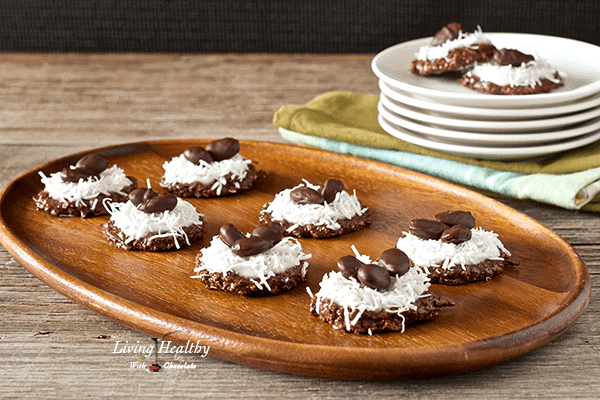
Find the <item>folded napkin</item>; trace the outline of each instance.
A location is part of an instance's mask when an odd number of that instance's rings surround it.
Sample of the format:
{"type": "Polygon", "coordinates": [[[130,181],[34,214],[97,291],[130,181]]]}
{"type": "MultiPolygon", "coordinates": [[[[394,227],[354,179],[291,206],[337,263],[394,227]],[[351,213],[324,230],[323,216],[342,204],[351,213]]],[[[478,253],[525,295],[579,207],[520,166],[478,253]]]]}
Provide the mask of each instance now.
{"type": "Polygon", "coordinates": [[[295,143],[381,161],[442,178],[478,190],[526,200],[533,200],[566,208],[600,212],[600,141],[581,148],[551,156],[541,161],[510,161],[478,160],[429,149],[403,141],[385,132],[379,125],[377,107],[380,96],[347,92],[332,92],[321,95],[304,105],[289,105],[281,107],[274,116],[274,124],[278,126],[282,137],[295,143]]]}

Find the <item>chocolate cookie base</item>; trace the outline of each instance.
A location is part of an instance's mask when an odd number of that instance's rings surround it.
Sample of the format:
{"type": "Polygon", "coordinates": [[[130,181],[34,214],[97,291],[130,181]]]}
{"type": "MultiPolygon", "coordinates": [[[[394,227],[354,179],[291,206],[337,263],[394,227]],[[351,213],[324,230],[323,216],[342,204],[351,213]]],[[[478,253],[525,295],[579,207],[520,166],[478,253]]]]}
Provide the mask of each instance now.
{"type": "Polygon", "coordinates": [[[487,44],[479,44],[477,49],[465,47],[455,49],[450,51],[447,57],[438,59],[434,61],[422,60],[413,60],[411,63],[411,72],[424,76],[431,75],[436,75],[451,71],[457,70],[473,64],[476,62],[481,62],[486,61],[492,58],[496,49],[493,45],[487,44]]]}
{"type": "MultiPolygon", "coordinates": [[[[385,311],[364,311],[357,322],[348,329],[344,315],[344,307],[338,305],[329,299],[326,299],[320,302],[317,311],[317,298],[313,297],[310,307],[310,312],[325,322],[330,323],[334,328],[353,333],[367,334],[384,331],[402,331],[404,326],[428,320],[437,315],[442,307],[454,305],[450,302],[442,301],[432,294],[430,296],[418,299],[415,304],[417,310],[408,310],[402,313],[402,316],[396,313],[392,313],[385,311]]],[[[358,309],[352,309],[348,319],[351,321],[355,318],[359,311],[358,309]]]]}
{"type": "Polygon", "coordinates": [[[362,229],[371,223],[371,217],[370,210],[365,211],[362,215],[356,215],[350,219],[345,219],[337,221],[340,226],[338,229],[331,229],[324,225],[316,225],[312,224],[304,225],[299,225],[295,228],[291,230],[287,230],[294,225],[286,220],[278,220],[272,219],[271,214],[264,210],[268,207],[267,203],[263,208],[259,215],[259,220],[263,223],[278,222],[283,226],[285,235],[289,236],[302,237],[324,238],[338,236],[362,229]]]}
{"type": "MultiPolygon", "coordinates": [[[[112,220],[102,225],[103,231],[105,235],[111,244],[128,251],[136,250],[145,251],[164,251],[172,249],[176,247],[176,240],[179,247],[187,245],[186,239],[183,236],[176,239],[172,236],[151,238],[157,233],[152,233],[142,238],[126,243],[126,238],[121,229],[115,226],[112,220]]],[[[187,236],[190,244],[203,236],[202,224],[195,224],[182,228],[187,236]]]]}
{"type": "Polygon", "coordinates": [[[187,184],[181,183],[167,184],[166,185],[162,179],[160,185],[166,189],[167,191],[180,197],[190,197],[199,198],[218,197],[237,193],[251,188],[256,180],[263,178],[267,174],[263,171],[260,171],[255,168],[254,165],[250,164],[246,176],[242,181],[232,180],[232,174],[225,176],[227,183],[222,186],[220,194],[216,189],[211,189],[214,183],[214,182],[207,185],[197,182],[187,184]]]}
{"type": "MultiPolygon", "coordinates": [[[[494,83],[481,81],[478,76],[471,76],[465,75],[458,79],[458,80],[462,85],[470,89],[485,93],[499,95],[521,95],[545,93],[549,92],[564,85],[563,81],[558,82],[554,82],[547,79],[541,79],[539,84],[533,87],[529,86],[509,86],[511,85],[500,86],[494,83]]],[[[561,79],[557,72],[554,78],[561,79]]]]}
{"type": "MultiPolygon", "coordinates": [[[[292,289],[305,279],[302,270],[302,264],[298,264],[281,273],[275,275],[267,279],[268,288],[263,283],[260,288],[257,284],[258,279],[245,278],[231,271],[224,275],[220,272],[210,272],[206,269],[202,269],[198,271],[199,279],[210,289],[215,289],[233,293],[239,295],[249,295],[274,294],[292,289]]],[[[201,254],[196,257],[196,266],[202,268],[203,264],[200,260],[201,254]]]]}
{"type": "Polygon", "coordinates": [[[38,210],[43,211],[54,216],[65,217],[71,216],[85,218],[89,217],[107,215],[108,213],[103,204],[104,199],[109,198],[114,202],[126,202],[128,199],[128,194],[138,187],[136,178],[126,176],[133,184],[126,187],[121,190],[125,195],[112,192],[108,195],[101,194],[94,198],[87,200],[83,200],[79,202],[69,201],[65,201],[52,198],[46,190],[39,192],[33,199],[38,210]]]}
{"type": "Polygon", "coordinates": [[[516,267],[518,263],[508,260],[490,260],[488,259],[478,264],[462,266],[457,264],[451,268],[447,269],[440,267],[428,267],[429,275],[431,283],[437,283],[447,285],[459,285],[471,282],[482,281],[489,281],[493,277],[502,273],[506,267],[516,267]]]}

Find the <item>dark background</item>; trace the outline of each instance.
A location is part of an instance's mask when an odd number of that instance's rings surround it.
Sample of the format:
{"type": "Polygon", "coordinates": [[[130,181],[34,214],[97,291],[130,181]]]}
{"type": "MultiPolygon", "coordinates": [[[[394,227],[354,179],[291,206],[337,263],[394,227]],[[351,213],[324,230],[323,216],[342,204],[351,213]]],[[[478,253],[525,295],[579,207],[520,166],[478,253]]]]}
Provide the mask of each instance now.
{"type": "Polygon", "coordinates": [[[9,52],[163,52],[192,53],[233,52],[237,53],[260,52],[290,53],[295,52],[322,53],[374,53],[407,40],[430,36],[450,21],[461,22],[465,31],[470,32],[480,25],[484,32],[520,32],[566,37],[600,45],[600,0],[549,1],[545,0],[428,1],[356,0],[257,1],[253,0],[194,1],[176,0],[168,1],[102,0],[0,0],[0,51],[9,52]]]}

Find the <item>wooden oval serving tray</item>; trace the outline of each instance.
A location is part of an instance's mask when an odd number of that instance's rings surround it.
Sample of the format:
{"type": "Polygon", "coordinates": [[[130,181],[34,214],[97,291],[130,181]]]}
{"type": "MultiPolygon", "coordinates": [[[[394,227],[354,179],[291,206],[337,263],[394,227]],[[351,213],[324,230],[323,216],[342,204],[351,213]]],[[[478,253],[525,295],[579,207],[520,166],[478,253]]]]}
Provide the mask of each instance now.
{"type": "MultiPolygon", "coordinates": [[[[556,234],[530,218],[494,200],[443,181],[386,164],[323,151],[282,144],[242,141],[240,153],[253,161],[268,175],[247,192],[218,199],[189,199],[205,217],[205,237],[181,250],[161,253],[127,252],[110,245],[99,228],[109,217],[85,219],[53,217],[36,209],[32,197],[43,189],[38,172],[48,175],[76,162],[84,153],[49,162],[12,181],[0,194],[0,241],[14,258],[39,279],[81,305],[116,322],[155,338],[164,336],[175,344],[185,345],[188,340],[210,348],[209,355],[247,365],[282,372],[332,378],[386,380],[413,379],[468,372],[514,359],[546,344],[565,332],[583,312],[590,298],[589,272],[574,250],[556,234]],[[316,294],[323,274],[335,268],[338,257],[352,254],[351,245],[375,259],[386,249],[393,247],[411,218],[431,218],[436,212],[459,209],[472,211],[479,226],[495,231],[520,265],[489,281],[454,287],[433,285],[431,291],[455,304],[430,321],[408,327],[404,333],[382,333],[371,336],[340,332],[310,314],[306,285],[316,294]],[[225,223],[234,223],[245,233],[259,224],[258,211],[280,191],[298,184],[304,179],[318,185],[330,178],[341,179],[372,212],[373,223],[369,228],[337,238],[300,240],[306,252],[312,254],[306,282],[289,292],[272,296],[246,297],[206,289],[193,275],[195,257],[225,223]]],[[[209,140],[177,140],[137,143],[96,150],[144,185],[147,178],[158,192],[163,163],[192,145],[206,145],[209,140]]]]}

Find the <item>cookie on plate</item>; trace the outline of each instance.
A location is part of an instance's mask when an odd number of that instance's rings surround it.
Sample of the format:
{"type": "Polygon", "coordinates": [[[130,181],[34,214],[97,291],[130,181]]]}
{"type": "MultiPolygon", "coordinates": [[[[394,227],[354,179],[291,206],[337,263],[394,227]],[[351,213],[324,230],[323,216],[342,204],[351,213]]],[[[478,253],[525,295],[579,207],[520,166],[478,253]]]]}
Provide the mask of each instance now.
{"type": "Polygon", "coordinates": [[[465,33],[460,23],[455,22],[447,25],[437,32],[429,45],[422,46],[416,55],[416,59],[411,62],[411,71],[422,76],[443,74],[450,71],[461,70],[478,62],[486,61],[493,57],[495,48],[488,37],[479,28],[472,33],[465,33]]]}
{"type": "Polygon", "coordinates": [[[396,247],[383,252],[377,262],[373,263],[368,256],[360,255],[353,246],[355,256],[344,256],[337,261],[339,271],[332,271],[325,275],[320,283],[320,289],[314,296],[308,289],[311,300],[310,310],[313,315],[330,324],[336,329],[351,333],[370,334],[383,331],[397,331],[404,332],[406,325],[428,320],[437,315],[441,307],[453,305],[441,300],[429,292],[430,280],[425,271],[420,268],[411,267],[410,259],[396,247]]]}
{"type": "Polygon", "coordinates": [[[102,225],[104,233],[110,243],[125,250],[164,251],[190,244],[201,237],[203,233],[203,215],[197,212],[193,205],[171,194],[158,194],[151,189],[139,188],[130,193],[127,201],[118,203],[106,201],[106,208],[111,215],[110,221],[102,225]]]}
{"type": "Polygon", "coordinates": [[[493,277],[503,272],[506,267],[514,267],[518,263],[508,260],[512,253],[503,246],[496,233],[475,226],[475,220],[470,212],[462,211],[446,211],[435,215],[434,220],[420,218],[411,220],[409,224],[409,232],[405,232],[398,240],[396,247],[406,253],[413,263],[417,266],[428,272],[431,282],[449,285],[456,285],[478,281],[488,281],[493,277]]]}
{"type": "Polygon", "coordinates": [[[199,146],[194,146],[187,149],[180,155],[164,163],[163,167],[165,171],[160,183],[167,191],[181,197],[217,197],[236,193],[251,188],[255,181],[264,176],[264,172],[257,170],[252,161],[239,154],[239,141],[232,138],[223,138],[209,143],[205,149],[199,146]]]}
{"type": "Polygon", "coordinates": [[[98,153],[91,153],[78,160],[76,164],[48,176],[40,171],[41,181],[46,187],[34,197],[37,209],[55,216],[78,216],[83,218],[108,214],[102,200],[108,199],[118,202],[127,200],[128,194],[137,187],[137,179],[125,175],[123,170],[115,165],[109,167],[107,159],[98,153]]]}
{"type": "Polygon", "coordinates": [[[367,207],[363,207],[355,194],[350,194],[344,190],[344,185],[340,180],[330,179],[320,186],[313,185],[307,181],[293,188],[284,190],[276,195],[273,201],[264,205],[259,215],[259,219],[264,223],[279,222],[283,227],[287,236],[322,238],[341,235],[361,229],[371,223],[370,211],[367,207]]]}
{"type": "Polygon", "coordinates": [[[209,247],[203,249],[196,257],[194,270],[196,274],[191,278],[197,278],[210,289],[216,289],[240,295],[274,294],[292,289],[305,279],[307,273],[309,254],[305,254],[299,242],[295,238],[284,237],[281,225],[274,223],[257,226],[251,234],[242,234],[234,224],[227,224],[221,227],[219,235],[214,236],[209,247]]]}
{"type": "Polygon", "coordinates": [[[477,63],[474,68],[463,75],[459,80],[465,87],[484,93],[503,95],[519,95],[547,93],[564,85],[562,74],[542,59],[526,54],[514,49],[506,49],[495,50],[493,60],[486,63],[477,63]]]}

